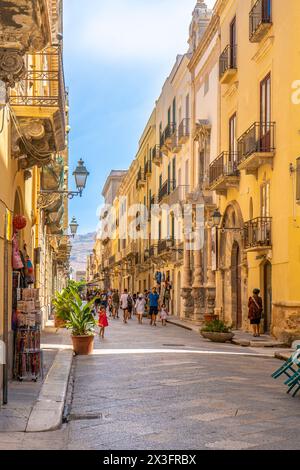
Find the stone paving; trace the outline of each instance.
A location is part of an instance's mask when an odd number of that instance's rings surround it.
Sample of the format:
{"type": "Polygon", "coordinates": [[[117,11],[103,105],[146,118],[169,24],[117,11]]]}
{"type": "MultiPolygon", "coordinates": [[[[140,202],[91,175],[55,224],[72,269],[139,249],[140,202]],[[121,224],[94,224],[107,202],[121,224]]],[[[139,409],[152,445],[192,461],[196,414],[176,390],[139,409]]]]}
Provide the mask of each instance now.
{"type": "Polygon", "coordinates": [[[33,434],[15,433],[0,433],[0,449],[70,449],[133,450],[143,449],[154,450],[197,449],[201,450],[240,449],[300,449],[300,397],[294,399],[286,395],[282,380],[275,381],[269,376],[281,364],[278,360],[249,348],[227,345],[216,345],[204,340],[196,333],[171,325],[150,327],[147,321],[140,327],[134,319],[124,326],[120,320],[111,322],[104,342],[96,339],[95,354],[89,357],[77,357],[74,361],[74,386],[70,420],[61,430],[50,433],[33,434]]]}

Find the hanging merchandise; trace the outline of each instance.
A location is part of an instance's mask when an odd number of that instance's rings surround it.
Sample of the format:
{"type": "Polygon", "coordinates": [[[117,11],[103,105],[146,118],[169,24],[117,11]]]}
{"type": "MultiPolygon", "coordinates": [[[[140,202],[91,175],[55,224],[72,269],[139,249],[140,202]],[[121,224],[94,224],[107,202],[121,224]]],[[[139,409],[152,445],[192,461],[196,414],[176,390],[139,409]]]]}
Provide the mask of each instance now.
{"type": "Polygon", "coordinates": [[[26,277],[28,285],[30,285],[34,284],[35,280],[34,274],[34,270],[33,265],[28,255],[27,254],[26,261],[26,265],[27,269],[26,273],[26,277]]]}
{"type": "Polygon", "coordinates": [[[27,223],[26,219],[24,216],[20,215],[16,215],[13,219],[13,223],[14,231],[18,231],[23,229],[26,227],[27,223]]]}
{"type": "Polygon", "coordinates": [[[26,288],[21,290],[21,299],[17,301],[16,311],[17,313],[17,324],[15,336],[14,371],[14,378],[20,381],[27,379],[37,381],[39,377],[43,375],[42,353],[40,345],[41,317],[39,297],[39,293],[38,289],[28,289],[26,288]]]}
{"type": "Polygon", "coordinates": [[[15,232],[12,239],[12,265],[14,270],[24,269],[24,265],[21,258],[18,243],[17,235],[15,232]]]}

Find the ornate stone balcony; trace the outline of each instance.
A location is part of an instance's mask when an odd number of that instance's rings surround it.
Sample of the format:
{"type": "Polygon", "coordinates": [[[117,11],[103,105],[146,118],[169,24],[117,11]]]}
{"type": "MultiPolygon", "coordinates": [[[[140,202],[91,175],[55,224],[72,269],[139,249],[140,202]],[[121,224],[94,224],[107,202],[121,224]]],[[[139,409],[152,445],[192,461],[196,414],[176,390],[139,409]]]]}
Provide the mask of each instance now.
{"type": "Polygon", "coordinates": [[[189,140],[190,134],[190,119],[186,118],[182,120],[178,128],[178,141],[180,144],[184,144],[189,140]]]}
{"type": "Polygon", "coordinates": [[[61,52],[59,47],[46,48],[42,53],[35,54],[34,59],[39,69],[33,67],[30,71],[26,72],[24,80],[11,92],[9,101],[13,114],[12,139],[12,157],[18,158],[20,167],[24,169],[29,168],[35,165],[41,166],[49,162],[52,154],[64,150],[66,145],[66,97],[61,52]]]}
{"type": "Polygon", "coordinates": [[[153,164],[154,164],[159,167],[162,163],[163,157],[162,153],[160,149],[160,146],[156,145],[152,150],[152,160],[153,164]]]}
{"type": "Polygon", "coordinates": [[[22,79],[26,71],[24,57],[26,52],[32,53],[39,52],[49,44],[51,39],[51,4],[50,0],[0,0],[1,23],[0,38],[0,80],[4,81],[8,87],[14,87],[16,82],[22,79]]]}
{"type": "Polygon", "coordinates": [[[136,189],[139,190],[145,187],[146,183],[146,178],[144,173],[141,168],[138,173],[136,184],[136,189]]]}

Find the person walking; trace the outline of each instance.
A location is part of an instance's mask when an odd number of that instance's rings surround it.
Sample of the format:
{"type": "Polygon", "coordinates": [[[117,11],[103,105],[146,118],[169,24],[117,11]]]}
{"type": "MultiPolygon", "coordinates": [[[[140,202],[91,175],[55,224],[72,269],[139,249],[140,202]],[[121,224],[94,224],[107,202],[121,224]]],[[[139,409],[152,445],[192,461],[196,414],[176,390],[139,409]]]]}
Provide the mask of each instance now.
{"type": "Polygon", "coordinates": [[[130,293],[129,292],[127,301],[128,303],[128,319],[132,319],[133,303],[133,299],[130,293]]]}
{"type": "Polygon", "coordinates": [[[144,294],[139,294],[135,304],[136,313],[138,317],[138,320],[139,324],[142,324],[142,321],[145,310],[146,301],[143,295],[144,294]]]}
{"type": "Polygon", "coordinates": [[[157,291],[156,287],[154,287],[149,295],[150,313],[151,320],[150,323],[151,326],[157,326],[156,323],[158,313],[159,309],[159,295],[157,291]]]}
{"type": "Polygon", "coordinates": [[[114,290],[112,297],[113,311],[113,316],[114,320],[115,318],[119,319],[119,315],[120,299],[118,290],[114,290]]]}
{"type": "Polygon", "coordinates": [[[169,313],[166,305],[164,303],[161,308],[160,316],[162,324],[162,326],[166,326],[167,317],[169,316],[169,313]]]}
{"type": "Polygon", "coordinates": [[[249,312],[248,317],[250,321],[250,323],[253,327],[253,336],[256,337],[260,337],[260,325],[262,318],[263,308],[263,304],[262,299],[259,295],[261,290],[257,289],[253,289],[253,296],[249,298],[248,306],[249,312]]]}
{"type": "Polygon", "coordinates": [[[109,326],[107,316],[106,308],[103,306],[100,307],[99,316],[98,325],[100,329],[100,338],[101,336],[103,340],[104,338],[105,328],[109,326]]]}
{"type": "Polygon", "coordinates": [[[124,324],[127,324],[128,316],[128,292],[126,288],[121,296],[120,301],[121,308],[123,311],[123,320],[124,324]]]}

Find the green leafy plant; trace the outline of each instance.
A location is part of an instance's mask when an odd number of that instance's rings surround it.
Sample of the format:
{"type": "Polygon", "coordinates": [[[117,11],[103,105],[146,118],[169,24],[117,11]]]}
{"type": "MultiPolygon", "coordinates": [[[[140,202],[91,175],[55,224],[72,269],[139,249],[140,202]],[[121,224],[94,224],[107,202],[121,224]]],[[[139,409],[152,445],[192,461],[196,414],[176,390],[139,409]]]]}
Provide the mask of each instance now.
{"type": "Polygon", "coordinates": [[[226,333],[231,333],[232,331],[232,327],[226,325],[223,321],[219,320],[214,320],[212,321],[207,323],[201,331],[206,332],[226,333]]]}
{"type": "Polygon", "coordinates": [[[71,330],[73,336],[93,336],[96,322],[93,316],[92,311],[92,307],[96,299],[95,298],[86,304],[82,301],[78,293],[72,288],[70,288],[70,294],[69,302],[70,308],[69,317],[67,321],[67,328],[71,330]]]}
{"type": "Polygon", "coordinates": [[[74,293],[79,294],[83,287],[84,287],[84,283],[80,282],[76,282],[72,280],[70,280],[67,287],[60,292],[62,293],[56,292],[55,296],[52,301],[52,304],[54,308],[56,317],[61,320],[66,322],[69,318],[71,306],[70,305],[70,301],[73,297],[74,293]]]}

